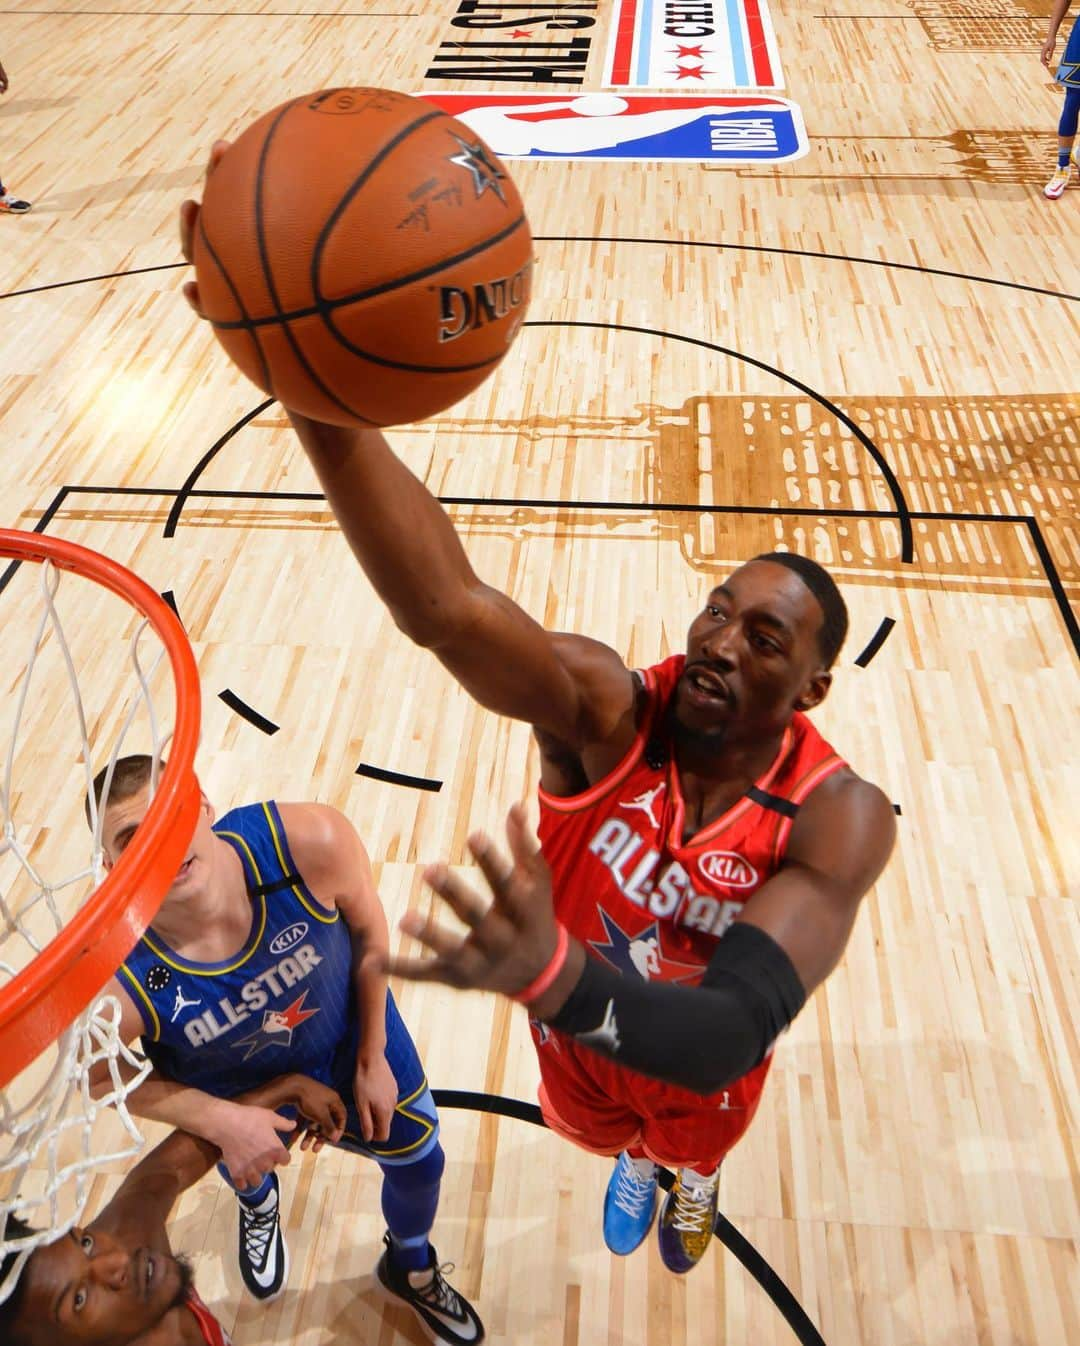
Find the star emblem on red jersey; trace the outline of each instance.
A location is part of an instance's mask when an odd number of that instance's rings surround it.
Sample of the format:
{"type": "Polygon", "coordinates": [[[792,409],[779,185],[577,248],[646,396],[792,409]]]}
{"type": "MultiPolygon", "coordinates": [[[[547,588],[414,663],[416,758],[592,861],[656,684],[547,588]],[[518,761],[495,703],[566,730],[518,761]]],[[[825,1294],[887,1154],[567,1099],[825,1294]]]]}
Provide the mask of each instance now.
{"type": "Polygon", "coordinates": [[[588,940],[589,948],[600,958],[618,971],[626,975],[636,975],[647,981],[662,981],[676,983],[694,981],[702,975],[703,967],[668,958],[663,951],[659,921],[654,921],[640,933],[632,935],[625,930],[599,905],[597,909],[603,923],[607,937],[605,941],[588,940]]]}
{"type": "Polygon", "coordinates": [[[266,1048],[274,1046],[290,1046],[295,1029],[306,1020],[320,1013],[319,1008],[305,1010],[303,1006],[309,992],[305,990],[303,994],[284,1009],[264,1011],[262,1025],[258,1030],[233,1044],[237,1047],[247,1047],[242,1060],[246,1061],[266,1048]]]}

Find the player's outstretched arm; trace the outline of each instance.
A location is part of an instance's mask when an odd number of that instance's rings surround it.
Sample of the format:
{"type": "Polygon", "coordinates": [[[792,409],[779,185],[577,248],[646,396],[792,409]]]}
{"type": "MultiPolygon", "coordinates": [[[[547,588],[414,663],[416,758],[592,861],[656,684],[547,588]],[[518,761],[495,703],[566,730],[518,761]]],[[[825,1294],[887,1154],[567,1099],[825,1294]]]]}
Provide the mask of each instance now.
{"type": "MultiPolygon", "coordinates": [[[[290,418],[356,558],[401,629],[416,643],[431,649],[477,701],[499,713],[534,724],[573,748],[607,740],[633,703],[633,679],[616,653],[594,641],[584,642],[571,664],[562,656],[568,637],[555,638],[505,595],[482,582],[473,571],[447,514],[426,487],[398,460],[379,431],[341,428],[316,422],[289,411],[290,418]]],[[[181,248],[189,262],[200,206],[186,200],[180,212],[181,248]]],[[[202,314],[197,284],[189,280],[183,292],[196,313],[202,314]]],[[[228,148],[227,142],[217,142],[212,149],[209,174],[228,148]]]]}
{"type": "Polygon", "coordinates": [[[633,1069],[702,1094],[717,1092],[755,1067],[841,957],[861,900],[885,865],[895,839],[895,818],[884,794],[852,774],[837,775],[804,805],[784,868],[757,891],[719,944],[698,988],[688,988],[626,976],[593,958],[555,920],[548,870],[517,806],[506,824],[512,858],[509,862],[483,835],[470,838],[470,846],[492,893],[490,902],[443,866],[432,867],[424,876],[469,930],[464,939],[431,917],[407,916],[401,926],[435,954],[434,959],[391,959],[390,971],[411,979],[440,981],[456,987],[494,990],[525,1003],[531,1014],[633,1069]]]}
{"type": "MultiPolygon", "coordinates": [[[[127,1240],[143,1241],[153,1248],[168,1248],[165,1225],[173,1205],[182,1193],[201,1179],[220,1158],[219,1149],[202,1138],[178,1129],[170,1134],[133,1167],[92,1227],[121,1230],[127,1240]]],[[[319,1149],[324,1140],[338,1140],[345,1124],[345,1111],[336,1092],[303,1075],[283,1075],[241,1097],[244,1103],[262,1108],[276,1108],[290,1103],[297,1108],[307,1125],[303,1147],[319,1149]]]]}
{"type": "MultiPolygon", "coordinates": [[[[289,1152],[282,1139],[295,1129],[296,1123],[277,1115],[271,1108],[253,1103],[219,1098],[169,1079],[155,1070],[127,1097],[127,1106],[134,1115],[169,1125],[201,1138],[217,1148],[234,1181],[244,1187],[256,1186],[267,1171],[289,1162],[289,1152]]],[[[115,997],[121,1005],[120,1038],[128,1043],[148,1032],[137,1005],[116,977],[106,986],[106,993],[115,997]]],[[[91,1093],[98,1099],[106,1097],[112,1085],[107,1063],[101,1062],[90,1074],[91,1093]]],[[[121,1064],[122,1074],[128,1070],[121,1064]]]]}

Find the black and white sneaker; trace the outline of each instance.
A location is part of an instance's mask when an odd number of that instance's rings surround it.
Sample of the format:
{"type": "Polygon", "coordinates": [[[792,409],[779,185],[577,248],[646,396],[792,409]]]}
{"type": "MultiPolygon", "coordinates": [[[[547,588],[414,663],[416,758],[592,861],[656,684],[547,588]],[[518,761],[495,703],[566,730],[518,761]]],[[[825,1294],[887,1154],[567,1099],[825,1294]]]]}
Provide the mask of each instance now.
{"type": "Polygon", "coordinates": [[[265,1303],[273,1300],[284,1290],[289,1270],[289,1254],[279,1223],[279,1187],[277,1175],[273,1173],[271,1190],[258,1206],[253,1206],[238,1197],[239,1213],[238,1258],[242,1277],[247,1290],[258,1300],[265,1303]]]}
{"type": "Polygon", "coordinates": [[[376,1268],[377,1278],[387,1292],[409,1306],[433,1341],[451,1346],[471,1346],[484,1340],[485,1333],[482,1322],[470,1304],[448,1284],[443,1274],[453,1270],[453,1264],[439,1265],[434,1248],[429,1247],[429,1265],[427,1270],[409,1272],[394,1262],[391,1237],[388,1233],[383,1236],[386,1248],[376,1268]]]}

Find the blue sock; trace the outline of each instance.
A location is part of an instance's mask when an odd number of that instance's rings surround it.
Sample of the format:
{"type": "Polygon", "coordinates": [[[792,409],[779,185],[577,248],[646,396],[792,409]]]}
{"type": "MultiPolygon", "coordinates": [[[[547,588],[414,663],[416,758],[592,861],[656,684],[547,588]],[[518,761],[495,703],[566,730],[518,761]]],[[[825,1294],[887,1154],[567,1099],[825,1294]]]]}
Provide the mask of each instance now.
{"type": "Polygon", "coordinates": [[[437,1143],[422,1158],[410,1164],[382,1165],[383,1181],[381,1205],[390,1234],[395,1262],[409,1271],[426,1270],[430,1264],[430,1246],[428,1236],[436,1214],[445,1159],[441,1145],[437,1143]]]}
{"type": "Polygon", "coordinates": [[[224,1165],[219,1163],[217,1169],[226,1182],[236,1193],[240,1200],[250,1206],[258,1206],[270,1192],[275,1182],[275,1175],[272,1171],[265,1175],[261,1183],[254,1187],[243,1189],[236,1186],[224,1165]]]}
{"type": "Polygon", "coordinates": [[[1069,148],[1059,148],[1057,163],[1059,169],[1064,169],[1069,166],[1070,152],[1069,148]]]}

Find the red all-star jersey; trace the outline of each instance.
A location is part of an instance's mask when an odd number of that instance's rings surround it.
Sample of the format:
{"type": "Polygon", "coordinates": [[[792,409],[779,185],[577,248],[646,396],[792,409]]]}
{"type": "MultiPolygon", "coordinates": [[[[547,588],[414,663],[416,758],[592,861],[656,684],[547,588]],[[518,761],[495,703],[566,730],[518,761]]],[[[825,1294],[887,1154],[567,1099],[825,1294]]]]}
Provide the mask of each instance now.
{"type": "Polygon", "coordinates": [[[591,953],[626,974],[636,973],[645,979],[697,984],[723,933],[755,891],[780,868],[797,808],[819,783],[846,765],[803,714],[797,713],[784,735],[775,759],[756,783],[732,807],[684,843],[685,806],[670,751],[653,758],[650,744],[684,667],[685,655],[676,655],[642,673],[649,704],[631,748],[617,768],[586,792],[562,798],[540,790],[540,840],[552,872],[556,915],[591,953]]]}
{"type": "Polygon", "coordinates": [[[185,1303],[195,1317],[207,1346],[231,1346],[231,1339],[211,1312],[201,1299],[193,1287],[189,1287],[185,1303]]]}

